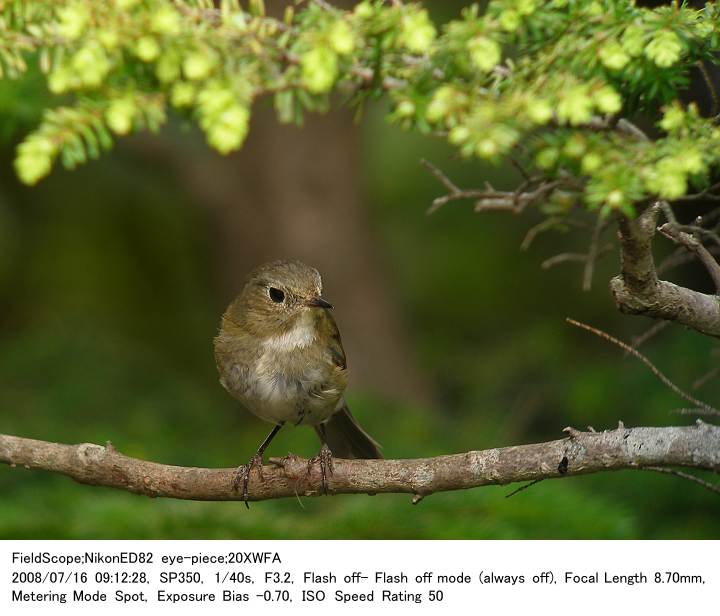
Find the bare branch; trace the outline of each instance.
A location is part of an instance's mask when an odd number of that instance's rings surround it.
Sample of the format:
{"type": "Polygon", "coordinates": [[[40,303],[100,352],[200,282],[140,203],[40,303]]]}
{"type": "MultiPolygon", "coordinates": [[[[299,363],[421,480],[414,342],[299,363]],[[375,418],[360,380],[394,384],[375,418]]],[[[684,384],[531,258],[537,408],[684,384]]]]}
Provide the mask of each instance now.
{"type": "Polygon", "coordinates": [[[686,232],[679,230],[676,225],[670,223],[666,223],[657,230],[672,241],[683,246],[689,251],[693,253],[703,265],[712,279],[718,294],[720,294],[720,266],[713,256],[703,244],[698,239],[686,232]]]}
{"type": "Polygon", "coordinates": [[[698,408],[681,408],[672,412],[680,415],[703,416],[718,415],[714,410],[715,409],[698,408]]]}
{"type": "Polygon", "coordinates": [[[707,87],[711,98],[712,104],[710,115],[715,116],[718,114],[718,95],[713,82],[712,78],[709,73],[705,64],[702,60],[698,60],[697,65],[707,87]]]}
{"type": "Polygon", "coordinates": [[[519,160],[512,156],[509,156],[508,158],[515,169],[522,175],[524,180],[529,183],[532,182],[532,178],[529,172],[525,168],[519,160]]]}
{"type": "Polygon", "coordinates": [[[657,203],[647,209],[635,219],[620,217],[619,222],[622,264],[621,275],[611,279],[610,288],[617,306],[623,313],[643,315],[653,318],[674,321],[707,335],[720,337],[720,299],[714,295],[709,295],[679,286],[667,281],[659,281],[652,253],[652,240],[655,233],[660,207],[657,203]]]}
{"type": "Polygon", "coordinates": [[[655,323],[643,333],[633,337],[631,341],[631,346],[636,349],[637,349],[651,339],[671,325],[671,321],[659,321],[655,323]]]}
{"type": "Polygon", "coordinates": [[[526,234],[521,244],[521,250],[528,250],[536,237],[545,232],[554,228],[561,228],[564,226],[582,229],[590,229],[591,227],[586,222],[565,216],[553,216],[543,220],[529,229],[526,234]]]}
{"type": "Polygon", "coordinates": [[[587,268],[587,262],[591,259],[595,262],[599,258],[612,250],[613,246],[610,244],[606,244],[602,248],[598,249],[596,254],[588,253],[561,253],[553,256],[543,261],[541,264],[541,269],[549,269],[563,263],[570,262],[578,262],[583,263],[587,268]]]}
{"type": "Polygon", "coordinates": [[[475,200],[475,212],[494,211],[504,211],[519,214],[529,205],[540,202],[553,192],[557,188],[568,183],[570,179],[546,180],[541,177],[533,177],[528,179],[514,191],[500,191],[495,189],[487,182],[484,189],[461,189],[438,168],[424,158],[421,163],[449,192],[445,195],[435,198],[427,213],[432,214],[447,203],[458,200],[475,200]],[[535,189],[529,190],[533,185],[537,185],[535,189]]]}
{"type": "Polygon", "coordinates": [[[662,200],[657,202],[656,205],[661,209],[667,220],[670,223],[677,225],[678,223],[676,216],[672,207],[667,201],[662,200]]]}
{"type": "Polygon", "coordinates": [[[649,141],[649,137],[635,124],[625,118],[622,118],[617,121],[616,130],[629,136],[630,136],[639,141],[649,141]]]}
{"type": "Polygon", "coordinates": [[[521,250],[525,251],[529,249],[536,237],[560,224],[562,219],[558,217],[550,217],[543,220],[529,229],[526,234],[521,244],[521,250]]]}
{"type": "Polygon", "coordinates": [[[718,190],[720,190],[720,182],[719,182],[712,185],[699,193],[685,195],[676,201],[693,201],[698,200],[715,201],[720,200],[720,195],[714,193],[718,190]]]}
{"type": "Polygon", "coordinates": [[[601,132],[612,131],[617,132],[636,141],[649,141],[648,136],[636,125],[623,117],[616,121],[614,119],[600,116],[594,116],[582,127],[588,130],[596,132],[601,132]]]}
{"type": "Polygon", "coordinates": [[[720,416],[720,411],[710,405],[695,398],[677,386],[664,374],[644,355],[634,348],[622,341],[603,331],[589,325],[567,317],[565,321],[572,325],[587,331],[614,344],[635,357],[645,364],[656,377],[660,381],[681,398],[704,410],[709,414],[720,416]]]}
{"type": "MultiPolygon", "coordinates": [[[[695,255],[687,251],[684,247],[680,246],[663,260],[657,267],[656,271],[658,275],[661,275],[672,269],[695,260],[695,255]]],[[[720,246],[712,246],[707,249],[714,256],[720,255],[720,246]]]]}
{"type": "Polygon", "coordinates": [[[544,260],[541,264],[541,269],[549,269],[563,263],[572,262],[579,262],[583,263],[586,261],[587,255],[583,253],[560,253],[544,260]]]}
{"type": "Polygon", "coordinates": [[[426,159],[421,159],[420,164],[424,167],[448,190],[450,194],[461,193],[461,189],[450,180],[441,170],[426,159]]]}
{"type": "Polygon", "coordinates": [[[715,366],[710,370],[700,377],[693,382],[692,387],[693,390],[698,389],[710,380],[715,377],[720,376],[720,366],[715,366]]]}
{"type": "Polygon", "coordinates": [[[602,215],[598,215],[591,239],[590,247],[586,256],[582,287],[583,291],[588,291],[591,289],[594,270],[597,260],[601,254],[601,250],[599,246],[599,242],[602,234],[607,225],[607,220],[602,215]]]}
{"type": "Polygon", "coordinates": [[[545,480],[541,478],[542,479],[537,479],[529,483],[523,485],[517,488],[506,495],[506,498],[509,498],[517,494],[526,490],[535,485],[545,480]]]}
{"type": "Polygon", "coordinates": [[[324,0],[311,0],[311,2],[317,5],[327,11],[332,12],[336,11],[339,9],[324,0]]]}
{"type": "MultiPolygon", "coordinates": [[[[355,66],[351,69],[351,73],[362,80],[362,82],[366,87],[372,84],[375,78],[376,74],[375,70],[371,68],[362,66],[355,66]]],[[[382,79],[382,86],[384,90],[391,90],[400,88],[408,85],[403,80],[396,78],[387,76],[382,79]]]]}
{"type": "Polygon", "coordinates": [[[674,225],[675,229],[680,232],[684,232],[691,235],[701,237],[711,241],[719,247],[720,247],[720,238],[715,230],[706,228],[696,225],[684,225],[678,224],[674,225]]]}
{"type": "MultiPolygon", "coordinates": [[[[698,421],[694,426],[619,428],[608,432],[583,432],[572,430],[569,437],[555,441],[420,459],[392,460],[335,460],[333,474],[327,479],[330,493],[406,493],[422,497],[437,492],[509,483],[650,466],[675,466],[720,471],[720,427],[698,421]]],[[[124,456],[113,448],[91,444],[67,445],[0,434],[0,462],[16,467],[49,471],[66,475],[81,483],[115,488],[152,497],[165,497],[194,500],[241,500],[243,495],[233,488],[234,469],[216,469],[170,466],[124,456]]],[[[308,472],[307,460],[291,455],[281,459],[274,459],[264,468],[262,478],[256,473],[252,473],[249,489],[251,501],[300,495],[317,496],[323,494],[319,469],[308,472]]]]}
{"type": "Polygon", "coordinates": [[[704,488],[716,494],[720,494],[720,486],[711,483],[691,474],[681,471],[675,469],[651,466],[652,467],[644,467],[639,470],[653,471],[666,474],[670,474],[698,484],[704,488]]]}

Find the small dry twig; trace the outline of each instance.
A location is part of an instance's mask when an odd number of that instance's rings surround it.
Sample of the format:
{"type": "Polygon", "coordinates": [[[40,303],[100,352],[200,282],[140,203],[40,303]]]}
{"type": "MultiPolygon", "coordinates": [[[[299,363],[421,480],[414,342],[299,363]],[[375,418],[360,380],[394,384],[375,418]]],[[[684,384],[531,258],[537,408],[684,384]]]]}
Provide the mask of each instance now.
{"type": "Polygon", "coordinates": [[[434,199],[427,213],[432,214],[447,203],[458,200],[466,200],[475,199],[475,212],[490,211],[504,211],[516,214],[520,213],[530,204],[541,201],[556,189],[569,181],[564,179],[548,181],[541,176],[532,177],[525,181],[514,191],[498,191],[487,181],[483,189],[461,189],[445,174],[439,168],[423,158],[420,163],[447,189],[448,193],[434,199]],[[538,185],[530,191],[529,188],[538,185]]]}
{"type": "Polygon", "coordinates": [[[697,238],[690,234],[679,230],[673,223],[666,223],[657,229],[663,235],[672,241],[683,246],[689,251],[693,253],[703,265],[712,279],[718,294],[720,294],[720,265],[708,250],[697,238]]]}
{"type": "Polygon", "coordinates": [[[693,390],[699,389],[701,387],[714,377],[720,376],[720,366],[716,366],[710,370],[700,377],[693,382],[692,387],[693,390]]]}
{"type": "Polygon", "coordinates": [[[680,397],[703,410],[708,414],[720,416],[720,411],[710,405],[695,398],[677,386],[665,375],[644,355],[634,348],[624,342],[601,330],[589,325],[567,317],[565,321],[574,326],[585,330],[616,345],[635,357],[645,364],[656,377],[660,381],[680,397]]]}
{"type": "Polygon", "coordinates": [[[699,193],[689,194],[682,197],[675,201],[691,201],[700,200],[715,201],[720,200],[720,195],[715,193],[715,191],[720,190],[720,182],[718,182],[705,189],[699,193]]]}
{"type": "Polygon", "coordinates": [[[599,246],[599,242],[602,234],[607,226],[607,219],[601,215],[598,215],[591,239],[590,247],[586,256],[582,286],[583,291],[589,291],[592,286],[592,282],[595,266],[598,259],[601,254],[601,250],[599,246]]]}
{"type": "Polygon", "coordinates": [[[541,269],[549,269],[563,263],[572,262],[586,262],[587,255],[583,253],[569,253],[561,253],[544,260],[541,264],[541,269]]]}
{"type": "Polygon", "coordinates": [[[685,415],[698,416],[702,416],[715,415],[715,413],[711,412],[706,409],[700,408],[681,408],[673,411],[672,410],[673,414],[685,415]]]}
{"type": "Polygon", "coordinates": [[[617,131],[633,137],[639,141],[648,141],[650,140],[646,133],[641,130],[637,125],[625,118],[620,118],[615,127],[617,131]]]}
{"type": "Polygon", "coordinates": [[[529,249],[531,245],[538,236],[543,233],[554,228],[561,228],[564,226],[573,227],[581,229],[587,229],[592,228],[586,222],[569,217],[553,216],[543,220],[529,229],[526,234],[521,244],[521,250],[525,251],[529,249]]]}
{"type": "Polygon", "coordinates": [[[602,256],[610,252],[613,248],[613,244],[606,244],[593,255],[589,253],[561,253],[553,256],[543,261],[541,264],[541,269],[549,269],[563,263],[570,262],[574,262],[587,263],[590,258],[596,261],[602,256]]]}
{"type": "MultiPolygon", "coordinates": [[[[683,246],[679,246],[658,265],[656,270],[658,275],[661,275],[674,268],[696,260],[694,253],[689,253],[683,246]]],[[[720,246],[711,246],[706,250],[715,256],[720,256],[720,246]]]]}
{"type": "Polygon", "coordinates": [[[606,118],[599,116],[594,116],[583,127],[589,130],[598,132],[611,131],[615,131],[631,138],[636,141],[649,141],[648,136],[636,125],[625,118],[621,118],[616,122],[611,118],[606,118]]]}
{"type": "Polygon", "coordinates": [[[672,321],[657,321],[643,333],[633,337],[631,341],[631,346],[636,349],[640,347],[665,329],[669,327],[672,321]]]}
{"type": "Polygon", "coordinates": [[[697,65],[710,95],[712,103],[711,112],[712,117],[718,115],[718,95],[712,79],[703,61],[698,59],[697,65]]]}
{"type": "Polygon", "coordinates": [[[543,479],[537,479],[529,483],[523,485],[514,490],[506,495],[505,498],[509,498],[543,481],[543,479]]]}
{"type": "Polygon", "coordinates": [[[709,482],[689,473],[688,473],[674,469],[654,466],[649,466],[645,467],[641,467],[640,470],[652,471],[665,474],[669,474],[686,480],[691,481],[716,494],[720,494],[720,486],[709,482]]]}

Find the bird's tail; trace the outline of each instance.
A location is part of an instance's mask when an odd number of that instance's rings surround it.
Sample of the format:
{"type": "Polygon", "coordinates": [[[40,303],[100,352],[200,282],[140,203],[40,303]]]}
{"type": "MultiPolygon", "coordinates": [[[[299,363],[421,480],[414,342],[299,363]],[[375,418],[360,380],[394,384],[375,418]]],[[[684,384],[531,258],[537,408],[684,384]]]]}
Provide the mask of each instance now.
{"type": "Polygon", "coordinates": [[[345,402],[341,409],[332,415],[330,419],[321,426],[316,426],[316,430],[322,441],[324,428],[326,442],[335,457],[347,459],[383,459],[379,444],[362,429],[350,412],[345,402]]]}

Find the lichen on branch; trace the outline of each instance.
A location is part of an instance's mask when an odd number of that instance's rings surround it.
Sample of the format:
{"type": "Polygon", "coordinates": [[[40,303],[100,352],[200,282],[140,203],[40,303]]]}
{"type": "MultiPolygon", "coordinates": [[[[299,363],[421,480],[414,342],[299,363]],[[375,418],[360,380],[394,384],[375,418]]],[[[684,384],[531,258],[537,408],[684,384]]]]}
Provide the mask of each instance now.
{"type": "MultiPolygon", "coordinates": [[[[334,472],[328,478],[329,492],[335,494],[407,493],[416,495],[414,502],[425,496],[438,492],[523,481],[532,481],[616,470],[679,466],[720,472],[720,428],[699,421],[693,426],[652,428],[648,427],[627,428],[621,424],[617,429],[604,432],[581,432],[567,427],[568,438],[549,442],[500,448],[427,458],[398,460],[334,460],[334,472]]],[[[0,434],[0,463],[59,473],[85,484],[110,487],[148,496],[198,500],[243,500],[243,494],[234,487],[235,469],[210,469],[170,466],[124,456],[112,447],[91,444],[67,445],[0,434]]],[[[262,477],[255,471],[251,476],[249,490],[250,500],[262,500],[302,495],[319,496],[323,494],[319,469],[308,469],[308,461],[291,455],[285,458],[273,459],[263,469],[262,477]]]]}

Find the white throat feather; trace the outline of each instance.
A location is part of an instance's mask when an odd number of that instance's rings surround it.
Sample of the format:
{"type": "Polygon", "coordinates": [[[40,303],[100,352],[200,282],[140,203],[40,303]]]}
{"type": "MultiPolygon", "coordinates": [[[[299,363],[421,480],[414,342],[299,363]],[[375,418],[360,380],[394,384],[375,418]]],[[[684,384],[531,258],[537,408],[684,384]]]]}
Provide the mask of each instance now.
{"type": "Polygon", "coordinates": [[[314,319],[312,313],[308,310],[303,313],[297,320],[296,324],[292,328],[277,336],[271,336],[263,341],[263,347],[277,351],[286,352],[308,347],[317,339],[317,332],[314,319]]]}

